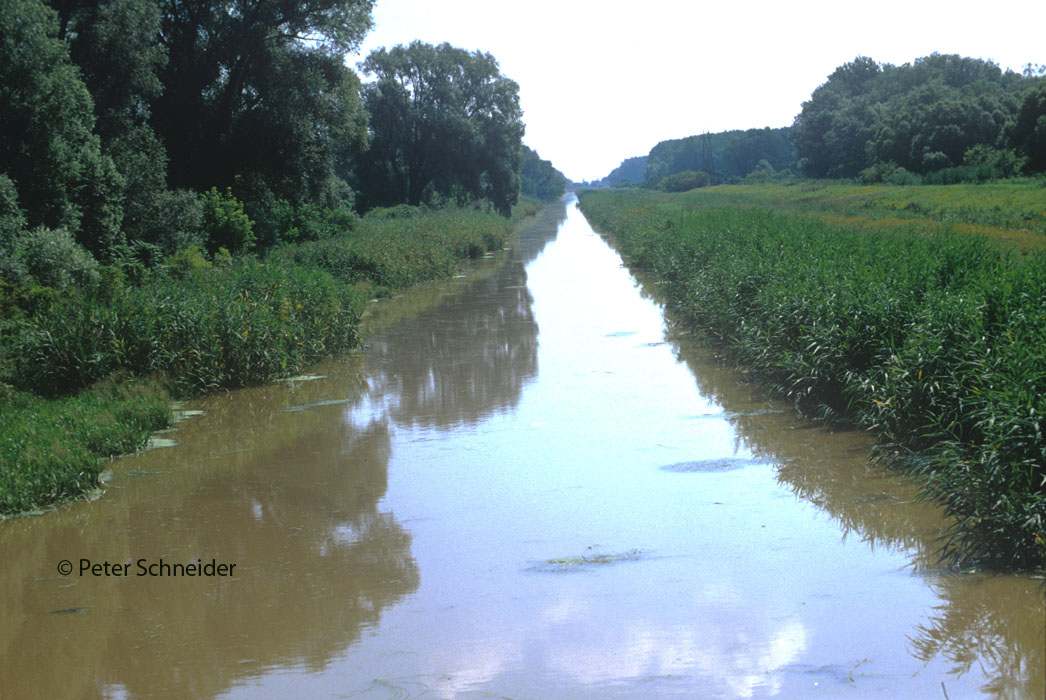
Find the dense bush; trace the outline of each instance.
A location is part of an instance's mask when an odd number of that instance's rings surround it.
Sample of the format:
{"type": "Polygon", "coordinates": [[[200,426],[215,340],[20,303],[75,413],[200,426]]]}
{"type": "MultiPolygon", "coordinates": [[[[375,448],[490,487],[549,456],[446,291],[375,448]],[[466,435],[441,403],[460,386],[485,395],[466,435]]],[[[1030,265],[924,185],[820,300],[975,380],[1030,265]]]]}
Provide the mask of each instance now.
{"type": "Polygon", "coordinates": [[[39,284],[57,289],[64,289],[74,285],[89,286],[98,279],[98,264],[90,254],[76,242],[68,231],[62,228],[51,230],[41,226],[32,231],[24,233],[13,242],[12,258],[39,284]]]}
{"type": "Polygon", "coordinates": [[[225,193],[219,193],[216,188],[212,188],[201,196],[202,216],[202,225],[206,240],[206,247],[212,254],[222,247],[231,252],[252,250],[255,241],[254,225],[245,212],[243,203],[236,199],[228,189],[225,193]]]}
{"type": "Polygon", "coordinates": [[[12,384],[50,397],[65,394],[105,378],[117,370],[139,375],[164,374],[179,393],[196,393],[263,382],[301,370],[322,357],[351,348],[358,341],[358,324],[364,304],[360,294],[321,270],[289,265],[265,265],[245,258],[228,268],[209,268],[187,264],[159,270],[140,286],[127,288],[106,304],[88,293],[61,297],[19,334],[11,346],[12,384]]]}
{"type": "Polygon", "coordinates": [[[708,172],[687,170],[666,176],[659,181],[656,186],[657,189],[666,192],[685,192],[693,189],[710,186],[711,182],[711,178],[708,172]]]}

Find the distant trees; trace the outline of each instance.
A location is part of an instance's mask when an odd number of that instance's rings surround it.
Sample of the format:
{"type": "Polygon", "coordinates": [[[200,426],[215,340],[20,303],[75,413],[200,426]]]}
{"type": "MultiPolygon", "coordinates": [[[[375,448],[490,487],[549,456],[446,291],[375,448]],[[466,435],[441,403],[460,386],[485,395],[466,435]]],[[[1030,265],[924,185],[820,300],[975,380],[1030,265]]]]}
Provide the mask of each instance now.
{"type": "Polygon", "coordinates": [[[662,141],[653,148],[647,158],[643,181],[644,186],[653,187],[666,176],[686,171],[707,171],[717,183],[739,181],[766,161],[774,171],[789,171],[795,168],[795,152],[789,137],[789,128],[769,129],[771,128],[739,130],[692,136],[680,139],[662,141]]]}
{"type": "Polygon", "coordinates": [[[414,205],[443,198],[462,202],[481,198],[489,200],[500,213],[507,214],[518,198],[520,185],[519,172],[522,161],[521,141],[524,130],[516,82],[501,75],[497,62],[490,54],[466,51],[444,43],[436,47],[416,41],[409,45],[376,50],[360,65],[365,74],[376,76],[377,81],[364,87],[365,104],[370,115],[371,145],[361,162],[358,178],[366,206],[379,206],[404,202],[414,205]]]}
{"type": "Polygon", "coordinates": [[[647,160],[647,156],[639,156],[625,159],[622,163],[598,183],[604,186],[627,185],[638,185],[644,181],[647,160]]]}
{"type": "Polygon", "coordinates": [[[1018,111],[1010,133],[1012,146],[1021,152],[1028,159],[1027,168],[1034,172],[1046,172],[1046,79],[1039,79],[1037,84],[1027,90],[1018,111]]]}
{"type": "Polygon", "coordinates": [[[1017,126],[1017,113],[1030,97],[1033,86],[1043,80],[1003,71],[992,62],[952,55],[934,54],[899,67],[860,57],[836,69],[803,105],[791,131],[802,174],[814,177],[863,177],[872,179],[898,169],[922,175],[960,166],[980,167],[987,161],[995,162],[998,176],[1013,175],[1023,157],[1033,169],[1041,169],[1031,157],[1028,127],[1017,126]],[[987,159],[984,148],[996,153],[987,159]]]}
{"type": "Polygon", "coordinates": [[[554,200],[563,195],[566,189],[567,179],[564,174],[555,168],[550,161],[541,159],[538,153],[524,144],[523,148],[523,158],[520,171],[521,189],[522,194],[545,200],[554,200]]]}

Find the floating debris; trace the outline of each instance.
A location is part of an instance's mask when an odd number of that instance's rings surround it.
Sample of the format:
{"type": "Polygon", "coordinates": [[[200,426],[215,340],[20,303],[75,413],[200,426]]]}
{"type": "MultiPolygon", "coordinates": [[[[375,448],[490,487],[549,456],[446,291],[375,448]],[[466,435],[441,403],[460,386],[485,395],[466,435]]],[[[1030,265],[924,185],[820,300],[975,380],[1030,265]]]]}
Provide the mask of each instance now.
{"type": "Polygon", "coordinates": [[[203,410],[189,409],[183,410],[177,409],[173,411],[173,420],[175,424],[180,423],[192,417],[203,415],[207,412],[203,410]]]}
{"type": "Polygon", "coordinates": [[[784,409],[758,409],[757,410],[734,412],[727,411],[722,414],[728,419],[743,417],[747,417],[782,414],[786,412],[784,409]]]}
{"type": "Polygon", "coordinates": [[[660,470],[676,473],[706,473],[732,471],[750,466],[769,464],[764,460],[753,458],[718,458],[713,459],[690,461],[661,466],[660,470]]]}
{"type": "Polygon", "coordinates": [[[299,382],[310,381],[327,378],[327,375],[299,375],[294,377],[284,378],[276,381],[289,382],[299,382]]]}
{"type": "MultiPolygon", "coordinates": [[[[632,549],[622,553],[602,553],[594,551],[579,556],[554,558],[533,566],[531,570],[543,572],[564,573],[562,572],[582,571],[592,567],[618,563],[628,561],[636,561],[643,558],[643,553],[637,549],[632,549]]],[[[587,549],[595,550],[596,544],[587,549]]]]}
{"type": "Polygon", "coordinates": [[[618,331],[605,334],[603,337],[609,338],[618,337],[624,337],[634,335],[638,333],[635,331],[618,331]]]}
{"type": "Polygon", "coordinates": [[[173,473],[173,470],[161,470],[157,471],[141,470],[129,470],[123,473],[124,475],[133,477],[163,475],[173,473]]]}
{"type": "Polygon", "coordinates": [[[151,449],[164,448],[177,446],[179,443],[173,439],[161,437],[155,435],[150,437],[144,449],[148,450],[151,449]]]}
{"type": "Polygon", "coordinates": [[[50,611],[50,614],[81,614],[86,612],[86,607],[72,607],[68,608],[55,610],[50,611]]]}
{"type": "Polygon", "coordinates": [[[280,409],[280,412],[301,412],[307,409],[317,407],[348,404],[354,400],[354,399],[345,398],[347,399],[338,399],[324,400],[306,403],[280,409]]]}
{"type": "Polygon", "coordinates": [[[888,500],[896,500],[893,495],[886,493],[880,493],[876,494],[871,494],[854,498],[850,500],[850,503],[858,504],[888,500]]]}

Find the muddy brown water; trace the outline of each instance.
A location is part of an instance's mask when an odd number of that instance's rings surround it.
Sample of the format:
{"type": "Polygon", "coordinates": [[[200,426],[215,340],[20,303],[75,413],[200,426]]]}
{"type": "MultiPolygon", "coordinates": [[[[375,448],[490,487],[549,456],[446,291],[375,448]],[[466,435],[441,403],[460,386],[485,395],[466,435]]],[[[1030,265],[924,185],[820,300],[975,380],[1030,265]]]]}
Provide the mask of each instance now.
{"type": "Polygon", "coordinates": [[[4,698],[882,698],[1042,698],[1046,692],[1043,593],[1031,576],[948,573],[933,558],[945,523],[935,507],[915,501],[911,486],[867,463],[868,436],[811,427],[681,335],[570,201],[546,210],[509,251],[469,276],[380,307],[369,347],[361,354],[324,363],[305,379],[200,399],[169,439],[178,444],[113,461],[111,479],[101,499],[0,523],[0,695],[4,698]],[[213,575],[172,575],[197,562],[213,575]]]}

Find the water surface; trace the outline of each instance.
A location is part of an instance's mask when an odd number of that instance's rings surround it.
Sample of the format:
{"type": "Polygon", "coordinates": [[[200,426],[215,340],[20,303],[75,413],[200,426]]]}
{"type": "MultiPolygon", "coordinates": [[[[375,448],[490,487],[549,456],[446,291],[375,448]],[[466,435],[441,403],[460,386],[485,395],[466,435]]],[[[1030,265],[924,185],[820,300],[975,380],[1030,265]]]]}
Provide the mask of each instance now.
{"type": "Polygon", "coordinates": [[[204,399],[169,438],[178,444],[116,461],[105,497],[42,516],[0,523],[0,687],[5,698],[559,698],[984,697],[1040,699],[1046,693],[1042,592],[1031,577],[952,573],[939,568],[933,555],[946,525],[935,507],[915,501],[913,488],[867,463],[868,436],[812,427],[688,341],[570,202],[545,211],[510,252],[462,280],[380,306],[368,346],[362,354],[324,363],[308,378],[204,399]],[[58,562],[235,562],[231,577],[60,576],[58,562]]]}

